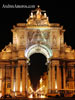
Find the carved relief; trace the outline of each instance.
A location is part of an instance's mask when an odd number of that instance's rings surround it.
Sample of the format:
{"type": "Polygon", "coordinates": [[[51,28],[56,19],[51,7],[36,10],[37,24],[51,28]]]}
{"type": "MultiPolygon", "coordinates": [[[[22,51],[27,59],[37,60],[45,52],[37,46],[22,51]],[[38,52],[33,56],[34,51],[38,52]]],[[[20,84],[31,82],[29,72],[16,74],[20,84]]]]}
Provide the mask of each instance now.
{"type": "Polygon", "coordinates": [[[29,31],[28,34],[28,38],[27,42],[28,40],[27,45],[29,46],[35,44],[42,44],[49,45],[49,35],[50,33],[44,30],[45,31],[36,30],[34,31],[29,31]]]}
{"type": "Polygon", "coordinates": [[[26,42],[24,41],[26,41],[25,38],[25,33],[26,32],[22,31],[20,32],[19,33],[18,41],[19,43],[19,48],[25,48],[25,46],[26,42]]]}
{"type": "Polygon", "coordinates": [[[57,39],[55,34],[53,34],[52,41],[53,46],[52,44],[53,49],[54,48],[57,48],[57,39]]]}
{"type": "Polygon", "coordinates": [[[45,12],[44,14],[42,13],[43,11],[38,8],[36,11],[31,12],[31,14],[27,21],[27,25],[30,26],[50,26],[50,24],[47,16],[45,12]],[[34,14],[34,12],[35,12],[35,13],[34,14]]]}
{"type": "Polygon", "coordinates": [[[14,31],[13,36],[13,44],[16,45],[17,43],[17,35],[14,31]]]}

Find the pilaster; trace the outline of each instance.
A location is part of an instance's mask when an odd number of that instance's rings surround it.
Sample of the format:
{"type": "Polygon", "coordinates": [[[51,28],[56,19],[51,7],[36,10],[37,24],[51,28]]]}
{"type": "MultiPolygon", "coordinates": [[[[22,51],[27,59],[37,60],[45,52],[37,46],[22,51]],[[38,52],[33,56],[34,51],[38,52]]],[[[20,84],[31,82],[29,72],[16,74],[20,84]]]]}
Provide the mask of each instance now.
{"type": "Polygon", "coordinates": [[[2,67],[0,65],[0,95],[2,95],[2,67]]]}
{"type": "Polygon", "coordinates": [[[55,90],[55,65],[53,60],[52,63],[52,90],[55,90]]]}
{"type": "Polygon", "coordinates": [[[16,75],[15,74],[16,72],[14,74],[14,67],[16,67],[15,63],[16,62],[12,61],[12,65],[11,72],[11,95],[14,96],[15,96],[15,93],[16,89],[15,91],[16,87],[16,82],[15,77],[16,75]],[[14,75],[15,75],[15,76],[14,76],[14,75]]]}
{"type": "Polygon", "coordinates": [[[12,67],[11,79],[11,90],[15,92],[14,87],[14,67],[12,67]]]}
{"type": "Polygon", "coordinates": [[[65,90],[66,88],[66,78],[65,67],[63,67],[63,86],[65,90]]]}
{"type": "Polygon", "coordinates": [[[49,67],[48,74],[48,92],[50,93],[52,88],[51,83],[52,85],[52,79],[51,81],[52,75],[51,68],[51,64],[49,64],[48,67],[49,67]]]}
{"type": "Polygon", "coordinates": [[[60,90],[61,88],[61,74],[60,65],[58,63],[57,68],[57,89],[60,90]]]}
{"type": "Polygon", "coordinates": [[[16,94],[17,96],[20,92],[20,63],[18,63],[18,66],[16,68],[16,94]]]}
{"type": "Polygon", "coordinates": [[[3,66],[2,71],[2,96],[6,95],[5,94],[5,68],[4,70],[5,65],[2,64],[2,68],[3,66]]]}
{"type": "Polygon", "coordinates": [[[22,75],[22,91],[23,95],[25,95],[26,87],[26,64],[23,64],[23,68],[22,75]]]}

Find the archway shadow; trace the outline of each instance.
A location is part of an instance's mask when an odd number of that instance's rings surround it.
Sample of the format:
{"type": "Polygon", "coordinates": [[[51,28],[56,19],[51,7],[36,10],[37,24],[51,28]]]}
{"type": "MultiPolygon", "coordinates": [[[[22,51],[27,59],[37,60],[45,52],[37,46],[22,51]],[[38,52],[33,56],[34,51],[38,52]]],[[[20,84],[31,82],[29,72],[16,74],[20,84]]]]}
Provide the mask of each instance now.
{"type": "Polygon", "coordinates": [[[36,53],[30,56],[30,65],[28,67],[29,74],[32,86],[34,90],[36,90],[38,85],[39,85],[39,83],[40,77],[45,73],[43,72],[47,72],[47,64],[46,66],[47,58],[42,54],[40,53],[36,53]]]}

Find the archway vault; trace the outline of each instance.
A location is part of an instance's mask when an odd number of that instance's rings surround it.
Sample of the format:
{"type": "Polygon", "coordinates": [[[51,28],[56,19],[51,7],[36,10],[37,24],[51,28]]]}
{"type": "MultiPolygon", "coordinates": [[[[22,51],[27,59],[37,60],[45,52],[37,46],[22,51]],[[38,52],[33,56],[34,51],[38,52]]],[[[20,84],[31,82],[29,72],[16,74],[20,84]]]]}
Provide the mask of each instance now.
{"type": "Polygon", "coordinates": [[[29,47],[29,48],[25,50],[25,57],[27,57],[29,59],[30,56],[35,53],[40,53],[44,55],[44,57],[45,55],[47,59],[47,63],[50,57],[51,59],[52,55],[52,50],[46,46],[41,44],[36,44],[29,47]]]}

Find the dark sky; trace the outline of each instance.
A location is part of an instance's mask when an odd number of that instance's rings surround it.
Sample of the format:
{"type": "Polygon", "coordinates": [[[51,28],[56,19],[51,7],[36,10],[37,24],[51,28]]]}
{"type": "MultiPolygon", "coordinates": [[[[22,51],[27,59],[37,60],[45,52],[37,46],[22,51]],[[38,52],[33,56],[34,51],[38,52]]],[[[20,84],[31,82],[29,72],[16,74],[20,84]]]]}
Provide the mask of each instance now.
{"type": "Polygon", "coordinates": [[[25,1],[21,0],[20,1],[19,3],[19,0],[17,0],[17,3],[16,0],[9,0],[11,2],[7,2],[8,0],[0,0],[1,4],[0,2],[0,50],[11,41],[12,41],[12,34],[11,30],[12,26],[16,24],[16,23],[25,22],[26,22],[27,17],[28,18],[31,11],[32,9],[33,11],[33,8],[17,9],[12,9],[14,8],[8,9],[2,9],[2,5],[4,4],[8,4],[15,5],[13,4],[31,5],[35,5],[35,6],[39,5],[42,7],[40,8],[46,10],[47,14],[49,18],[49,21],[53,23],[59,23],[64,26],[64,29],[66,29],[65,36],[65,42],[66,40],[67,44],[73,46],[71,47],[75,49],[75,44],[74,39],[75,41],[74,33],[75,35],[74,28],[74,24],[75,14],[75,10],[73,6],[73,2],[68,2],[70,1],[66,2],[61,0],[60,2],[57,2],[57,0],[23,0],[25,1]]]}
{"type": "Polygon", "coordinates": [[[8,9],[2,9],[2,5],[4,4],[8,4],[15,5],[13,4],[28,5],[35,5],[37,8],[37,5],[41,5],[40,6],[42,10],[46,10],[47,14],[47,15],[49,18],[50,23],[59,23],[65,27],[63,28],[67,30],[66,31],[64,35],[65,41],[66,43],[67,41],[67,44],[72,46],[73,49],[75,49],[75,33],[74,28],[75,30],[74,26],[75,26],[74,24],[75,20],[74,22],[75,16],[75,10],[73,4],[75,3],[68,1],[67,3],[67,0],[63,1],[64,0],[60,0],[60,2],[57,2],[57,0],[19,0],[21,1],[17,0],[17,3],[16,0],[9,0],[11,2],[8,2],[8,0],[4,0],[0,0],[0,50],[11,41],[12,41],[12,34],[11,30],[14,24],[15,26],[16,24],[17,23],[24,22],[22,23],[26,22],[27,17],[28,18],[31,11],[32,9],[33,11],[33,8],[17,9],[12,9],[14,8],[8,9]]]}

